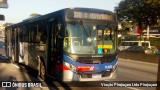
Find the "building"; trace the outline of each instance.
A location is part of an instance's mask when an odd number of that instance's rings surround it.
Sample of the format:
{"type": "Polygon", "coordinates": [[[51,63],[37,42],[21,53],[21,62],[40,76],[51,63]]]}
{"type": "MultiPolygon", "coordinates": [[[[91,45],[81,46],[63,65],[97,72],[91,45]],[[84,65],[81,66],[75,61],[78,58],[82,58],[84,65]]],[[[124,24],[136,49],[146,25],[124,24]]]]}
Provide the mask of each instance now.
{"type": "Polygon", "coordinates": [[[4,33],[5,34],[4,30],[5,32],[5,27],[2,25],[0,25],[0,38],[4,38],[5,37],[4,33]]]}
{"type": "MultiPolygon", "coordinates": [[[[154,27],[150,27],[149,32],[149,37],[159,37],[160,39],[160,27],[156,26],[154,27]]],[[[143,30],[143,35],[146,36],[147,36],[147,29],[143,30]]]]}

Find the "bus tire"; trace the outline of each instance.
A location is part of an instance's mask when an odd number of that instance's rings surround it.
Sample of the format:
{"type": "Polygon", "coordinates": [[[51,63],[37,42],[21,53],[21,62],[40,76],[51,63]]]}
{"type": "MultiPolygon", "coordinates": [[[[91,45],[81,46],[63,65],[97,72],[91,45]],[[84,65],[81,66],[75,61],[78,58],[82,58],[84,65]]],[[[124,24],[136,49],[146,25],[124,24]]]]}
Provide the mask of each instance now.
{"type": "Polygon", "coordinates": [[[41,60],[40,65],[40,75],[41,79],[45,81],[46,76],[46,72],[45,67],[43,62],[41,60]]]}

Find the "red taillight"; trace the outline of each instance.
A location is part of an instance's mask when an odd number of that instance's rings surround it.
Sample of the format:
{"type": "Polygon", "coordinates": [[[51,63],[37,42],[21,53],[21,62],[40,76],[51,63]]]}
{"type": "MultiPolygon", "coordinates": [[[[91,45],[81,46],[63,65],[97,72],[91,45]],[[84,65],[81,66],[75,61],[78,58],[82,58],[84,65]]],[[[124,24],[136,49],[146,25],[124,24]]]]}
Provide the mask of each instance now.
{"type": "Polygon", "coordinates": [[[95,68],[95,66],[76,66],[78,71],[83,71],[94,70],[95,68]]]}
{"type": "Polygon", "coordinates": [[[65,70],[69,70],[69,68],[64,65],[60,64],[58,65],[56,65],[56,69],[65,70]]]}

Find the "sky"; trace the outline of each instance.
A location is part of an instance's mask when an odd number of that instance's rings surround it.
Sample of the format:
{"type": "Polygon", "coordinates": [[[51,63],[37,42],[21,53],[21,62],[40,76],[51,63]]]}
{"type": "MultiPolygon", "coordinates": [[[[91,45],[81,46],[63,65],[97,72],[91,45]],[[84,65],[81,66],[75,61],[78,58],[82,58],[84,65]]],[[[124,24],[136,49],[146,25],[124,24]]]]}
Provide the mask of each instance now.
{"type": "Polygon", "coordinates": [[[0,8],[0,14],[6,15],[5,16],[5,21],[0,21],[0,24],[8,22],[11,23],[16,23],[20,22],[25,19],[29,18],[29,16],[33,13],[37,13],[43,15],[65,8],[81,7],[88,8],[94,8],[107,10],[114,11],[114,7],[118,5],[118,3],[122,0],[8,0],[8,3],[9,7],[7,8],[0,8]]]}

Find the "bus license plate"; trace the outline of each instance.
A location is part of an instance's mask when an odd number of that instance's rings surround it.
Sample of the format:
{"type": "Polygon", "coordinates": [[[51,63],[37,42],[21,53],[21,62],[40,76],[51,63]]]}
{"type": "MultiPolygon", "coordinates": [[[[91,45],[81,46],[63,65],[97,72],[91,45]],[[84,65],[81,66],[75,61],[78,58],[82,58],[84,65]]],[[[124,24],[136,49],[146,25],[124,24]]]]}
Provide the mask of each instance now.
{"type": "Polygon", "coordinates": [[[102,74],[92,74],[92,78],[101,78],[102,76],[102,74]]]}

